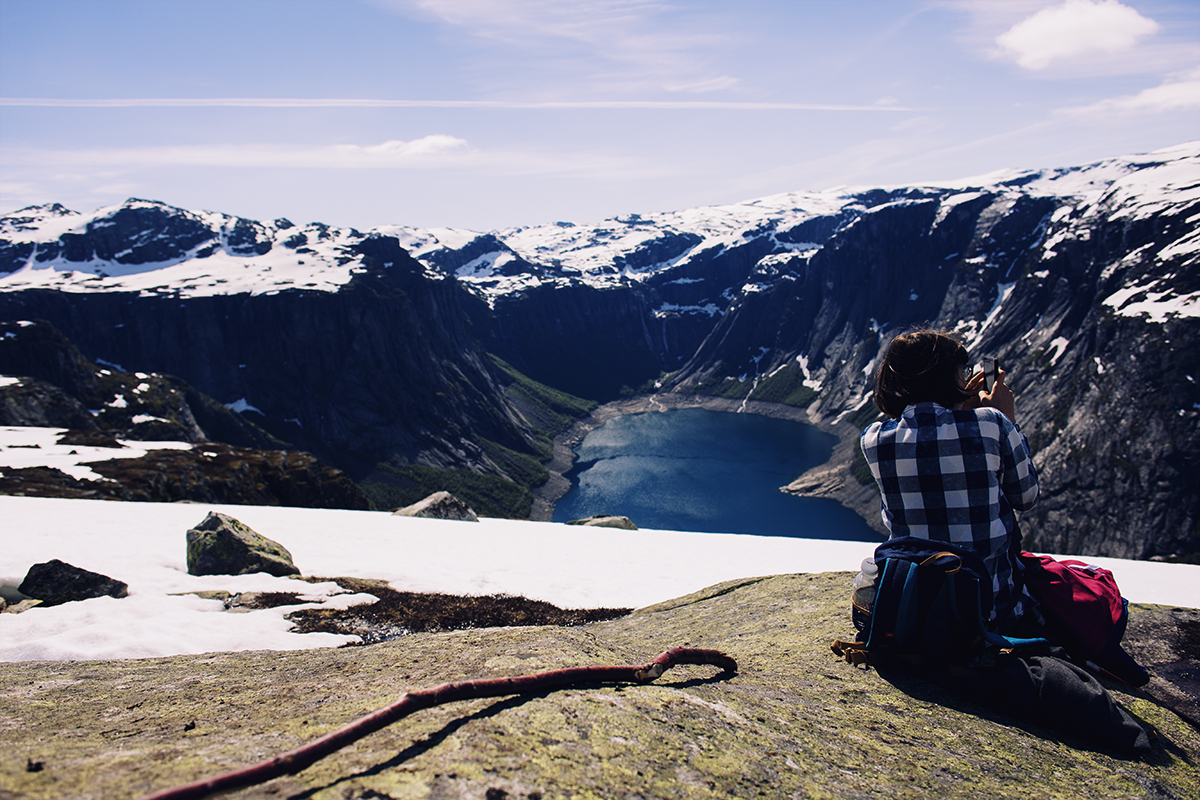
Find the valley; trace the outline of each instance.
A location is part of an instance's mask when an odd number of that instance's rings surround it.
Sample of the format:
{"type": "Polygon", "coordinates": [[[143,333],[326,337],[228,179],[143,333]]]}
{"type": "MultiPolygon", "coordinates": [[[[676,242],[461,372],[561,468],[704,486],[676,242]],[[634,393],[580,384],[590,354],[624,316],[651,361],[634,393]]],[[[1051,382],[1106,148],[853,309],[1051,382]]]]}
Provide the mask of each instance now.
{"type": "Polygon", "coordinates": [[[139,199],[85,214],[45,205],[0,216],[0,321],[46,320],[97,365],[177,377],[289,449],[308,451],[345,473],[381,508],[451,481],[482,514],[535,518],[545,512],[571,429],[604,404],[698,402],[760,412],[772,406],[840,436],[834,461],[803,477],[792,490],[835,497],[870,520],[870,492],[855,469],[853,437],[877,413],[870,401],[872,371],[891,335],[923,322],[961,331],[972,354],[999,356],[1018,396],[1017,415],[1043,477],[1043,500],[1023,520],[1027,548],[1126,558],[1200,559],[1200,498],[1194,478],[1200,468],[1200,330],[1200,143],[1085,165],[1011,172],[942,185],[866,188],[778,195],[729,206],[619,217],[592,225],[563,222],[491,232],[383,226],[366,232],[279,220],[264,223],[139,199]]]}

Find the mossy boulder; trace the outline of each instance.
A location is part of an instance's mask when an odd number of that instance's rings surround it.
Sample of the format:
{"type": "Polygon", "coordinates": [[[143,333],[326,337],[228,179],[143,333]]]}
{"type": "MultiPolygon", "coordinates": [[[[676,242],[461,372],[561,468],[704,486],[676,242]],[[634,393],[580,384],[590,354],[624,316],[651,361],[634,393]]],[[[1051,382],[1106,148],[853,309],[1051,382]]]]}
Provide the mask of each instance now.
{"type": "Polygon", "coordinates": [[[257,533],[234,517],[211,511],[202,522],[187,532],[187,555],[188,573],[192,575],[235,575],[263,572],[276,576],[298,575],[301,571],[293,564],[290,552],[280,544],[257,533]]]}
{"type": "MultiPolygon", "coordinates": [[[[294,652],[241,652],[113,662],[50,662],[6,664],[0,706],[0,798],[131,798],[260,761],[310,741],[413,690],[461,679],[520,675],[571,666],[644,663],[673,645],[720,649],[737,659],[740,671],[731,678],[710,667],[676,667],[651,684],[576,688],[535,695],[465,701],[418,711],[295,774],[225,796],[233,798],[568,798],[1007,798],[1196,798],[1200,793],[1200,733],[1145,691],[1109,687],[1120,703],[1157,734],[1152,754],[1137,761],[968,702],[929,681],[888,679],[835,658],[829,642],[853,634],[846,605],[850,573],[753,578],[729,582],[619,618],[576,627],[493,628],[410,635],[375,645],[294,652]]],[[[1195,611],[1137,605],[1129,651],[1169,661],[1180,657],[1172,632],[1195,611]]]]}

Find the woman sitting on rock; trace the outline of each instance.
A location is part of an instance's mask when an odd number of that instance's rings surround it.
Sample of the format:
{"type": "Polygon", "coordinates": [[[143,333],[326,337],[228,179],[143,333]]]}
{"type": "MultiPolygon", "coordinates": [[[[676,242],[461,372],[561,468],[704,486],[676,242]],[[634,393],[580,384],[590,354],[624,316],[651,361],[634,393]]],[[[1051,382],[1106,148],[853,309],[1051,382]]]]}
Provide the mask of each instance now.
{"type": "Polygon", "coordinates": [[[900,334],[890,344],[876,375],[874,402],[890,419],[867,426],[861,437],[861,448],[881,493],[883,520],[892,537],[912,536],[963,545],[979,553],[993,580],[993,624],[1001,631],[1011,627],[1024,611],[1019,576],[1020,538],[1014,512],[1032,509],[1038,498],[1038,480],[1026,439],[1015,424],[1015,399],[1000,370],[991,393],[985,390],[983,373],[972,375],[966,348],[954,334],[924,329],[900,334]]]}
{"type": "MultiPolygon", "coordinates": [[[[965,347],[954,334],[932,330],[917,330],[899,335],[891,342],[876,376],[875,403],[889,419],[869,425],[861,435],[861,447],[881,493],[883,519],[893,538],[913,537],[958,545],[978,553],[992,579],[994,600],[988,627],[995,633],[1013,635],[1017,626],[1035,636],[1043,635],[1036,601],[1023,591],[1020,536],[1014,512],[1031,509],[1038,499],[1038,480],[1026,439],[1014,423],[1015,399],[1000,370],[991,392],[985,390],[983,373],[973,376],[965,347]]],[[[1067,652],[1041,638],[1038,650],[997,655],[992,663],[973,661],[971,669],[944,674],[938,682],[1017,716],[1032,715],[1053,726],[1129,753],[1149,752],[1149,736],[1085,669],[1066,661],[1067,652]]]]}

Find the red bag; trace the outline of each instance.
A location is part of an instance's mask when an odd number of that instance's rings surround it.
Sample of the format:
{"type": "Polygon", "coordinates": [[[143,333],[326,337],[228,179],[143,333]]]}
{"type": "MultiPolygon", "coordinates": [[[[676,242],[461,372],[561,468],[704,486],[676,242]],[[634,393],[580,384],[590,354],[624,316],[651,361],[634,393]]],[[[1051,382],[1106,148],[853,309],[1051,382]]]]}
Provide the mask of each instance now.
{"type": "Polygon", "coordinates": [[[1149,680],[1148,674],[1122,649],[1121,644],[1128,618],[1128,603],[1122,596],[1111,571],[1076,560],[1057,561],[1051,557],[1023,552],[1021,557],[1025,567],[1023,574],[1027,590],[1039,603],[1051,632],[1061,638],[1066,649],[1076,659],[1090,661],[1120,680],[1133,686],[1144,686],[1149,680]]]}

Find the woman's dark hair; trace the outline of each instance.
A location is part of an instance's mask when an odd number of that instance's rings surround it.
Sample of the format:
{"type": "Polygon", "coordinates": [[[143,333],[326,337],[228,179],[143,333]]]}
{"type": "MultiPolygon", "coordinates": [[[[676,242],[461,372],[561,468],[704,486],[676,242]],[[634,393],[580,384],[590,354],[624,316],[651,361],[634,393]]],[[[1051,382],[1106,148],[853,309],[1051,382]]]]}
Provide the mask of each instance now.
{"type": "Polygon", "coordinates": [[[953,408],[970,397],[958,384],[962,366],[968,364],[968,353],[959,336],[955,333],[924,328],[901,333],[892,340],[875,377],[874,403],[883,413],[892,418],[899,418],[908,405],[923,402],[933,402],[948,408],[953,408]]]}

